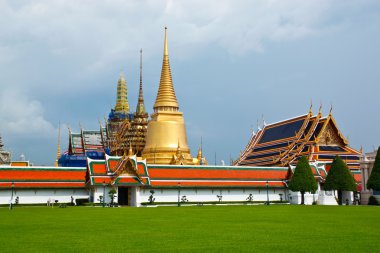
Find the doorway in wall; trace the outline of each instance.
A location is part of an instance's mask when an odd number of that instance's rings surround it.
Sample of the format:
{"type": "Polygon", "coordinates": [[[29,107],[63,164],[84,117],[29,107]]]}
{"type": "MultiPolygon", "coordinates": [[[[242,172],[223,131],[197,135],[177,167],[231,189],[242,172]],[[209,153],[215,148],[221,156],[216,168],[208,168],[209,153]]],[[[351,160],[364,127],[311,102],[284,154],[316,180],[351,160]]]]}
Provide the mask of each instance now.
{"type": "Polygon", "coordinates": [[[128,188],[126,187],[118,187],[118,204],[121,205],[126,205],[130,204],[128,202],[128,188]]]}

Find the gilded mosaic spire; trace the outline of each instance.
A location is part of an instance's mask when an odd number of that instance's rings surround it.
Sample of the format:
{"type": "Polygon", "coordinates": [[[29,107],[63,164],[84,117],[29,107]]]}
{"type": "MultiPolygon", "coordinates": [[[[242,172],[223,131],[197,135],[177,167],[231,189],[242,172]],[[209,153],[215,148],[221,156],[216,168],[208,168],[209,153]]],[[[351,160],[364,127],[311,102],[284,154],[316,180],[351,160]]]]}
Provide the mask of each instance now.
{"type": "Polygon", "coordinates": [[[117,92],[117,100],[116,104],[115,109],[116,112],[120,112],[129,113],[129,106],[127,96],[127,88],[126,81],[123,74],[121,73],[118,81],[117,92]]]}
{"type": "Polygon", "coordinates": [[[142,78],[142,48],[140,51],[140,77],[139,92],[138,103],[136,109],[136,113],[139,114],[145,113],[145,108],[143,96],[142,78]]]}
{"type": "Polygon", "coordinates": [[[159,110],[168,111],[178,111],[179,107],[175,93],[173,85],[172,78],[169,61],[168,48],[167,32],[167,28],[165,27],[164,47],[164,51],[162,67],[161,75],[158,93],[156,99],[154,106],[154,110],[155,112],[159,110]]]}

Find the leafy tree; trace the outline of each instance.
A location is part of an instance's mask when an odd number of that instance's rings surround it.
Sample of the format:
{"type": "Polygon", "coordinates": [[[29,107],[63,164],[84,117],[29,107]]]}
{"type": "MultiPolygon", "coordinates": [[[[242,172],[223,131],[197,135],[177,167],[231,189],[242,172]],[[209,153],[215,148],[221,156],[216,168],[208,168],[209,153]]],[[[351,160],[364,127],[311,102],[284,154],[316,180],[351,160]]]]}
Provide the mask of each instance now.
{"type": "Polygon", "coordinates": [[[289,189],[295,192],[299,191],[301,194],[301,205],[305,204],[304,203],[304,196],[305,192],[309,192],[314,193],[318,189],[318,185],[315,179],[308,160],[306,156],[302,156],[297,163],[294,173],[290,180],[289,185],[289,189]]]}
{"type": "Polygon", "coordinates": [[[369,178],[367,184],[367,188],[370,189],[377,191],[380,191],[380,146],[377,151],[376,157],[375,160],[370,177],[369,178]]]}
{"type": "Polygon", "coordinates": [[[338,192],[338,204],[342,206],[342,195],[343,191],[355,191],[357,190],[357,186],[353,177],[345,162],[338,156],[337,155],[334,159],[325,181],[324,188],[326,190],[337,190],[338,192]]]}

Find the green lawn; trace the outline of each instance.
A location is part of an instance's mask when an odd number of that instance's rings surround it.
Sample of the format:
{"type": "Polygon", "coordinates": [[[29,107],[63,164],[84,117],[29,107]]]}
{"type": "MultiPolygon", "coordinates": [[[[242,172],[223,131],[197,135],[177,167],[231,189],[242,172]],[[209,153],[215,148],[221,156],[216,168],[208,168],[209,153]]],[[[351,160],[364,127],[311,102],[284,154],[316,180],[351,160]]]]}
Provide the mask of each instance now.
{"type": "Polygon", "coordinates": [[[114,251],[125,252],[292,252],[370,252],[374,253],[380,251],[380,208],[364,206],[308,206],[278,205],[262,206],[222,206],[133,208],[70,207],[66,208],[30,207],[17,207],[10,211],[6,208],[0,208],[0,252],[110,252],[114,251]]]}

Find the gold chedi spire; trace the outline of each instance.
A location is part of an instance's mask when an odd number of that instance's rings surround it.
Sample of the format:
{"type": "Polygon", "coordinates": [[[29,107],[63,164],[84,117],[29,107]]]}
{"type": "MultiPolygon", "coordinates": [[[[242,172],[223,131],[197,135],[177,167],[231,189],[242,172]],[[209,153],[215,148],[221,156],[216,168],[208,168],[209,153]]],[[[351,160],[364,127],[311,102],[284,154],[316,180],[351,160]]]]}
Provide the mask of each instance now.
{"type": "Polygon", "coordinates": [[[146,142],[144,149],[141,156],[146,159],[148,164],[194,164],[187,142],[186,130],[183,115],[183,113],[179,111],[179,106],[175,95],[169,63],[167,36],[167,28],[165,28],[164,51],[162,68],[160,82],[157,97],[154,106],[154,112],[151,116],[151,120],[148,124],[146,142]],[[181,155],[179,157],[176,151],[180,151],[181,155]]]}
{"type": "Polygon", "coordinates": [[[162,110],[167,111],[178,111],[179,107],[175,93],[173,85],[172,78],[169,61],[168,47],[167,32],[167,28],[165,27],[164,50],[162,68],[160,82],[158,91],[156,99],[154,106],[154,111],[162,110]]]}
{"type": "Polygon", "coordinates": [[[126,81],[122,72],[118,81],[117,92],[117,100],[115,108],[116,113],[117,112],[122,112],[129,113],[129,105],[127,97],[127,88],[126,81]]]}
{"type": "Polygon", "coordinates": [[[60,126],[59,124],[58,132],[58,136],[57,151],[55,163],[55,167],[58,167],[58,161],[61,156],[61,152],[60,141],[60,126]]]}

